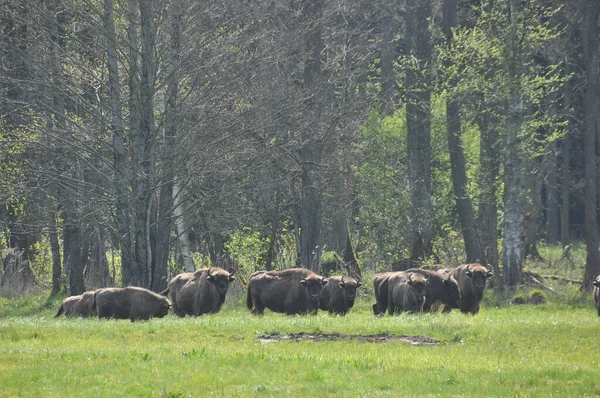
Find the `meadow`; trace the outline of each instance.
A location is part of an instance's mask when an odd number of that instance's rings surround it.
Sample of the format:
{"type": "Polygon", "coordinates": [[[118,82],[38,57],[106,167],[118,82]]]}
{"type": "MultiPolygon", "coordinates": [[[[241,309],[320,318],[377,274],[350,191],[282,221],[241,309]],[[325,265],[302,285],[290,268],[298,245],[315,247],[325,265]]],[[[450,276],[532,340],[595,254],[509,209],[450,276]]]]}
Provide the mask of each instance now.
{"type": "Polygon", "coordinates": [[[479,314],[471,316],[459,312],[375,317],[371,312],[372,297],[366,289],[347,317],[333,316],[321,311],[317,316],[287,316],[266,311],[263,317],[251,315],[243,305],[243,294],[233,292],[220,314],[195,318],[178,318],[170,314],[166,318],[140,322],[108,320],[52,318],[61,300],[43,295],[21,299],[0,299],[0,396],[17,397],[135,396],[154,397],[247,396],[328,396],[352,397],[407,396],[600,396],[600,348],[597,344],[600,322],[588,298],[569,303],[554,299],[545,304],[511,306],[489,293],[479,314]],[[437,344],[418,345],[396,340],[374,342],[353,338],[360,335],[419,336],[435,340],[437,344]],[[317,341],[275,340],[299,332],[325,337],[317,341]]]}

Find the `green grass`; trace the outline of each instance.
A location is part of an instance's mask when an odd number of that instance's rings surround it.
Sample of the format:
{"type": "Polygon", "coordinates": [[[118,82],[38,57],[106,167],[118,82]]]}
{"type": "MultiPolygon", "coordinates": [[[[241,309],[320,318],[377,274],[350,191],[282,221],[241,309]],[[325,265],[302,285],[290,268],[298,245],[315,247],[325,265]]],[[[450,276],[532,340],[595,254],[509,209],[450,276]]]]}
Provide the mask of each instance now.
{"type": "Polygon", "coordinates": [[[597,343],[600,321],[591,305],[563,305],[553,302],[539,306],[484,307],[477,316],[464,315],[459,312],[376,318],[370,312],[371,297],[363,296],[348,317],[337,317],[321,312],[317,316],[291,317],[268,312],[262,317],[253,316],[233,297],[221,313],[210,316],[180,319],[173,316],[141,322],[88,319],[52,319],[58,301],[47,302],[44,296],[22,300],[0,300],[0,396],[70,396],[137,396],[176,397],[199,396],[405,396],[600,396],[600,349],[597,343]],[[442,340],[438,346],[414,346],[404,342],[368,343],[355,341],[289,342],[262,343],[256,337],[265,334],[298,332],[359,334],[423,335],[442,340]]]}

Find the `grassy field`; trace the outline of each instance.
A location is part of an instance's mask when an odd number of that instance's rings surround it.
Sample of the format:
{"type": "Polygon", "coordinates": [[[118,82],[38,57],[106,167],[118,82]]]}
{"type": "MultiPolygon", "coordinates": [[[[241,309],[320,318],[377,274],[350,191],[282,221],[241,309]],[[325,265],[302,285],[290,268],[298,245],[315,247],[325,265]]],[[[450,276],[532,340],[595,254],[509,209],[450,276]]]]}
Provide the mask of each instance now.
{"type": "Polygon", "coordinates": [[[491,307],[492,298],[477,316],[458,313],[410,315],[376,318],[370,312],[371,297],[365,294],[347,317],[339,317],[320,312],[318,316],[292,317],[267,312],[263,317],[252,316],[241,304],[241,298],[233,296],[221,313],[211,316],[180,319],[170,315],[166,318],[134,323],[127,321],[51,318],[59,303],[42,296],[18,300],[0,299],[0,396],[46,397],[107,396],[135,396],[176,397],[199,396],[391,396],[600,396],[600,348],[597,343],[600,330],[600,320],[589,302],[569,305],[553,303],[536,306],[511,306],[491,307]],[[315,334],[373,335],[386,333],[392,336],[425,336],[441,341],[435,345],[414,345],[402,341],[364,342],[355,339],[263,342],[258,338],[265,335],[283,335],[299,332],[315,334]]]}

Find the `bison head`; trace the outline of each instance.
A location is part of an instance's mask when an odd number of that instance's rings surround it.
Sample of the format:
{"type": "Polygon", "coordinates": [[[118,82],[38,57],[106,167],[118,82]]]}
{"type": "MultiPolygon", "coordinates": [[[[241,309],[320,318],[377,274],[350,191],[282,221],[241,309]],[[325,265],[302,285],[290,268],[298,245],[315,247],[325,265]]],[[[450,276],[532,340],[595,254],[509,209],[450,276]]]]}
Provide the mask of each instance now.
{"type": "Polygon", "coordinates": [[[494,275],[485,267],[481,265],[477,264],[469,264],[466,270],[466,274],[470,279],[475,291],[481,293],[482,293],[485,288],[487,279],[494,275]]]}
{"type": "Polygon", "coordinates": [[[600,275],[598,276],[597,276],[595,280],[592,284],[595,286],[600,288],[600,275]]]}
{"type": "Polygon", "coordinates": [[[424,275],[417,273],[408,273],[408,279],[407,284],[411,286],[415,295],[416,299],[417,305],[422,308],[423,304],[425,303],[425,299],[427,279],[424,275]]]}
{"type": "Polygon", "coordinates": [[[319,296],[323,286],[329,282],[321,276],[314,274],[316,275],[310,275],[300,281],[300,284],[306,288],[307,288],[308,296],[312,302],[318,303],[319,299],[319,296]]]}
{"type": "Polygon", "coordinates": [[[220,268],[209,268],[208,271],[207,280],[211,283],[213,283],[217,292],[219,296],[224,298],[226,296],[230,283],[236,279],[233,275],[234,271],[232,269],[228,272],[220,268]]]}
{"type": "Polygon", "coordinates": [[[164,300],[161,300],[160,307],[158,311],[157,317],[161,318],[167,315],[170,307],[171,305],[168,299],[165,298],[164,300]]]}
{"type": "Polygon", "coordinates": [[[350,305],[353,305],[356,295],[356,291],[358,287],[362,286],[362,282],[360,279],[356,280],[353,278],[347,278],[345,281],[343,275],[340,283],[338,283],[339,288],[344,289],[344,293],[347,300],[350,305]]]}

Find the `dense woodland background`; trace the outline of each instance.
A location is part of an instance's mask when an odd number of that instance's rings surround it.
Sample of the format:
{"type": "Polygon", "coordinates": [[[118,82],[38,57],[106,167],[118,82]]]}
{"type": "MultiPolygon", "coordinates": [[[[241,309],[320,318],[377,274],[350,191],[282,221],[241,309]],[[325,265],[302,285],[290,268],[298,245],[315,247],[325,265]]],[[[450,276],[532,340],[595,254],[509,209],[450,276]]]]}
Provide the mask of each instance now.
{"type": "Polygon", "coordinates": [[[476,259],[493,267],[498,287],[519,286],[526,256],[537,256],[537,242],[565,247],[583,240],[587,254],[582,288],[589,289],[600,268],[598,245],[598,198],[600,139],[599,0],[400,0],[251,0],[200,2],[189,0],[2,0],[1,4],[0,77],[0,221],[2,258],[0,290],[4,295],[27,293],[32,286],[47,283],[55,293],[79,294],[87,289],[110,285],[138,285],[161,291],[172,274],[212,264],[233,266],[242,277],[255,270],[302,266],[322,272],[321,263],[337,261],[350,272],[375,271],[424,263],[440,263],[448,267],[476,259]]]}

